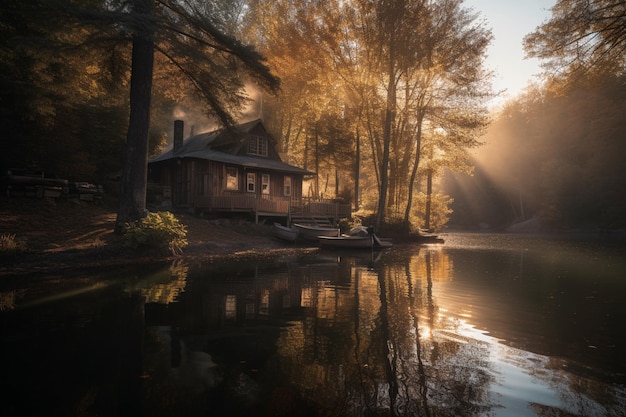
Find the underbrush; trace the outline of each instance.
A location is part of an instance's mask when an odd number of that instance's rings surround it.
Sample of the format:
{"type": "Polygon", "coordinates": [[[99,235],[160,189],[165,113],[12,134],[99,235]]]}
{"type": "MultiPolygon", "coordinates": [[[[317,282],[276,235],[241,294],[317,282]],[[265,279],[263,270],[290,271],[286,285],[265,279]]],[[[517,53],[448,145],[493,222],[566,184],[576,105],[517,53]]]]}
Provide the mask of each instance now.
{"type": "Polygon", "coordinates": [[[126,224],[126,228],[124,234],[124,245],[136,249],[154,248],[161,249],[167,249],[174,255],[181,255],[184,247],[188,245],[186,226],[180,223],[178,219],[170,212],[151,212],[144,218],[131,223],[126,224]]]}

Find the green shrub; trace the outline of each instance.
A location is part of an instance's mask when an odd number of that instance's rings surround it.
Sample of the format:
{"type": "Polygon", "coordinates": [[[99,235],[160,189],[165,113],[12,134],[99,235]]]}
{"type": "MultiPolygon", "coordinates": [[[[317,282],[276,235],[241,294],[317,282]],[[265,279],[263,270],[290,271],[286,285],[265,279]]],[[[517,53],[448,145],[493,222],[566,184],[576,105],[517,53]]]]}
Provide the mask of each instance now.
{"type": "Polygon", "coordinates": [[[0,256],[4,256],[8,257],[13,256],[26,251],[26,249],[23,243],[16,240],[16,235],[12,234],[2,234],[0,237],[0,256]]]}
{"type": "Polygon", "coordinates": [[[126,229],[124,233],[125,245],[134,248],[167,248],[172,254],[177,255],[182,253],[182,249],[188,244],[186,237],[187,233],[186,227],[170,212],[156,212],[148,214],[145,218],[126,224],[126,229]]]}

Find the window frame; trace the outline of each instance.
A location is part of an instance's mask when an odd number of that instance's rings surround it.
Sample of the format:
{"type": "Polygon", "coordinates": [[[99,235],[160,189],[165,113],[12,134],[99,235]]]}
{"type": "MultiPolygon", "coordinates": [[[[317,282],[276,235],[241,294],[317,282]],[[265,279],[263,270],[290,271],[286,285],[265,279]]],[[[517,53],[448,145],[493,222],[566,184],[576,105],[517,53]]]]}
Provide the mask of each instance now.
{"type": "Polygon", "coordinates": [[[261,194],[264,195],[270,195],[270,180],[271,182],[270,174],[261,174],[261,194]]]}
{"type": "Polygon", "coordinates": [[[229,191],[239,191],[240,187],[239,182],[239,170],[235,167],[229,166],[225,166],[225,189],[229,191]],[[232,172],[236,175],[231,175],[232,172]],[[233,180],[230,179],[234,179],[234,183],[233,180]]]}
{"type": "Polygon", "coordinates": [[[265,137],[257,135],[250,135],[248,139],[248,154],[258,156],[268,157],[268,139],[265,137]]]}
{"type": "Polygon", "coordinates": [[[292,194],[292,177],[290,176],[284,176],[283,185],[283,195],[286,196],[291,196],[292,194]]]}
{"type": "Polygon", "coordinates": [[[246,175],[246,191],[250,193],[256,193],[256,173],[252,172],[247,172],[246,175]]]}

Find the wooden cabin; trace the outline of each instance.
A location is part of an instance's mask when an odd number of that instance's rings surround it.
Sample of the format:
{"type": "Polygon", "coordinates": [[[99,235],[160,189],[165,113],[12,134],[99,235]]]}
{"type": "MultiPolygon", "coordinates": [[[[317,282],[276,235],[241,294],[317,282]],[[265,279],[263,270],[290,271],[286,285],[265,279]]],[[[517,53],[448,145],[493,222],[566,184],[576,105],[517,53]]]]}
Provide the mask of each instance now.
{"type": "Polygon", "coordinates": [[[259,217],[280,216],[290,220],[294,215],[329,218],[333,221],[350,216],[350,206],[331,202],[311,201],[303,197],[303,178],[317,174],[301,168],[284,163],[276,149],[276,142],[259,119],[230,128],[224,128],[183,139],[184,125],[182,121],[175,121],[173,147],[148,162],[149,182],[158,186],[161,205],[175,209],[185,209],[196,212],[214,213],[219,212],[243,212],[253,214],[258,222],[259,217]]]}

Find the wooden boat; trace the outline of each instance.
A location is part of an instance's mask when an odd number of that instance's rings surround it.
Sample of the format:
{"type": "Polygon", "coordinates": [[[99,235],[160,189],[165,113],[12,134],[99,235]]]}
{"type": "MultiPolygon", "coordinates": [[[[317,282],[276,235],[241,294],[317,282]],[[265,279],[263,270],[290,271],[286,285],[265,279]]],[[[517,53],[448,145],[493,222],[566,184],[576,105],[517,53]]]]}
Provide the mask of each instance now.
{"type": "Polygon", "coordinates": [[[284,226],[278,223],[274,223],[273,233],[276,238],[289,242],[293,242],[297,240],[299,233],[297,229],[284,226]]]}
{"type": "Polygon", "coordinates": [[[318,236],[318,242],[321,247],[347,248],[356,249],[380,249],[393,246],[391,240],[387,239],[381,239],[372,232],[363,226],[360,226],[353,229],[347,234],[334,237],[332,236],[318,236]]]}
{"type": "Polygon", "coordinates": [[[391,240],[381,239],[375,235],[367,236],[359,236],[343,235],[338,237],[326,236],[318,236],[318,242],[321,247],[343,248],[356,249],[380,249],[390,247],[392,246],[391,240]]]}
{"type": "Polygon", "coordinates": [[[304,239],[309,240],[316,240],[320,236],[332,237],[336,237],[340,235],[340,231],[339,228],[329,226],[313,225],[309,225],[294,223],[293,226],[299,232],[299,236],[304,239]]]}
{"type": "Polygon", "coordinates": [[[318,236],[318,242],[321,247],[345,248],[358,249],[362,248],[365,249],[373,247],[372,236],[352,236],[344,235],[342,236],[318,236]]]}

